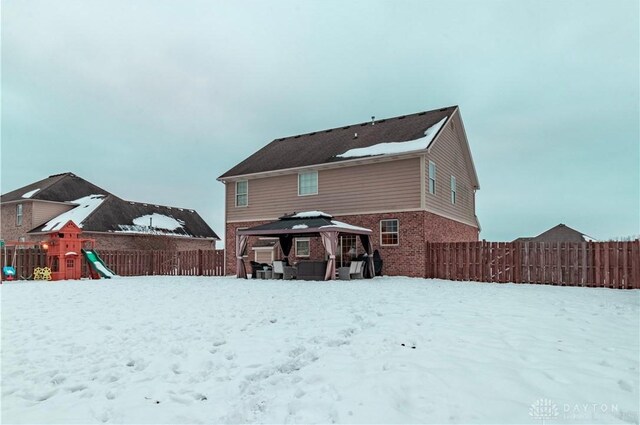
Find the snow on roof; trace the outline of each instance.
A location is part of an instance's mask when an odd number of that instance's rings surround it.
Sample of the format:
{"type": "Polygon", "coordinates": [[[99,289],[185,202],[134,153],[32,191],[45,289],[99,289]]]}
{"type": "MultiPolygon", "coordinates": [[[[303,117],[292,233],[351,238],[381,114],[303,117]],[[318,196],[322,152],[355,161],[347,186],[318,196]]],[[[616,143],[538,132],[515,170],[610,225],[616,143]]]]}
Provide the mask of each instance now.
{"type": "Polygon", "coordinates": [[[304,212],[300,212],[293,215],[288,218],[307,218],[326,217],[331,218],[332,216],[323,212],[319,211],[308,211],[304,212]]]}
{"type": "Polygon", "coordinates": [[[372,230],[365,228],[361,227],[352,225],[336,220],[331,220],[332,225],[322,226],[319,228],[332,227],[337,227],[345,229],[361,231],[366,231],[370,232],[372,230]]]}
{"type": "Polygon", "coordinates": [[[582,234],[582,237],[585,242],[597,242],[597,240],[588,236],[584,234],[582,234]]]}
{"type": "Polygon", "coordinates": [[[152,214],[148,214],[134,219],[132,223],[136,226],[144,226],[151,227],[159,229],[164,229],[172,231],[183,228],[185,222],[162,214],[154,213],[152,214]]]}
{"type": "Polygon", "coordinates": [[[74,208],[65,212],[47,222],[44,226],[41,231],[46,232],[55,231],[60,229],[70,220],[74,222],[78,227],[82,228],[82,222],[104,201],[105,195],[89,195],[70,202],[79,205],[74,208]]]}
{"type": "Polygon", "coordinates": [[[34,195],[39,191],[40,191],[40,188],[38,188],[33,190],[32,190],[22,195],[22,198],[30,198],[34,195]]]}
{"type": "Polygon", "coordinates": [[[305,224],[297,224],[299,225],[295,225],[291,228],[294,229],[307,229],[309,226],[305,224]]]}
{"type": "Polygon", "coordinates": [[[444,124],[447,119],[447,116],[427,129],[422,138],[409,141],[380,143],[368,147],[351,149],[341,154],[337,155],[337,157],[344,158],[370,156],[376,155],[395,154],[409,152],[426,149],[436,135],[444,124]]]}
{"type": "Polygon", "coordinates": [[[147,226],[133,225],[122,225],[118,225],[119,230],[113,231],[116,233],[139,234],[153,235],[170,236],[182,237],[191,238],[195,236],[185,231],[179,232],[177,228],[175,231],[163,229],[150,228],[147,223],[147,226]]]}

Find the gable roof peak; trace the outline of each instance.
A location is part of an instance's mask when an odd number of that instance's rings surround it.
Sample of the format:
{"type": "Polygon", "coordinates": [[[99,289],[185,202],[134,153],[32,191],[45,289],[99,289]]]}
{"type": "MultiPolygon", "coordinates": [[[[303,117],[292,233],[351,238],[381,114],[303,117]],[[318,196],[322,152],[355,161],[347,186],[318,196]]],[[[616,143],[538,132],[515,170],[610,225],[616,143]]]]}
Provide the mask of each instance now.
{"type": "Polygon", "coordinates": [[[50,175],[49,178],[60,177],[64,176],[68,176],[75,177],[76,175],[71,172],[63,172],[65,173],[61,173],[50,175]]]}

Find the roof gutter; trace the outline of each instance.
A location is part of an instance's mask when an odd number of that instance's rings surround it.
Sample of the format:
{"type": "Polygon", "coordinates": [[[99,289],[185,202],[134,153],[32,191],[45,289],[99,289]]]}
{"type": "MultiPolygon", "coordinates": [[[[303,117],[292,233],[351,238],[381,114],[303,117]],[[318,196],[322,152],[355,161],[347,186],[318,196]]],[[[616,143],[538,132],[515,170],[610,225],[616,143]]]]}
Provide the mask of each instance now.
{"type": "Polygon", "coordinates": [[[415,151],[405,152],[397,154],[387,154],[371,156],[333,162],[328,162],[303,166],[244,174],[222,177],[218,177],[217,180],[223,183],[236,180],[250,178],[269,177],[278,175],[293,174],[299,171],[312,169],[316,170],[325,169],[333,169],[359,165],[383,162],[399,159],[407,159],[420,156],[425,153],[425,149],[421,149],[415,151]]]}

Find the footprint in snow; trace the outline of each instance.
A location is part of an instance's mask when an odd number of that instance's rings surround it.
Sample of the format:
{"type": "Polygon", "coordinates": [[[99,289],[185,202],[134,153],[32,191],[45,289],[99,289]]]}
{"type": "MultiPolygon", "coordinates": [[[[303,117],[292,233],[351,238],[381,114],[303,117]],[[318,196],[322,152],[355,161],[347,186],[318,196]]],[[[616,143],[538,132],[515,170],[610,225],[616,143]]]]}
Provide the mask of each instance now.
{"type": "Polygon", "coordinates": [[[66,388],[66,390],[73,393],[85,390],[88,388],[86,385],[81,384],[77,384],[77,385],[70,386],[66,388]]]}
{"type": "Polygon", "coordinates": [[[226,342],[227,341],[223,338],[217,338],[212,341],[212,345],[215,347],[218,347],[225,344],[226,342]]]}

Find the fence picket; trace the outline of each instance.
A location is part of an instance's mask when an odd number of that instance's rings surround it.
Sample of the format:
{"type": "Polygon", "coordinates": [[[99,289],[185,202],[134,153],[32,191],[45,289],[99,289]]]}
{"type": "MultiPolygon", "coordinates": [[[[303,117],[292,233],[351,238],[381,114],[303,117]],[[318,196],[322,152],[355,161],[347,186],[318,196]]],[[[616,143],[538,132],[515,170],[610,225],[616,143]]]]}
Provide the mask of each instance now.
{"type": "MultiPolygon", "coordinates": [[[[550,243],[532,242],[514,242],[510,243],[478,241],[474,242],[438,243],[430,242],[425,244],[425,276],[441,279],[503,283],[507,282],[547,284],[573,286],[600,286],[623,289],[628,288],[640,288],[640,241],[611,243],[605,242],[583,242],[579,243],[559,242],[550,243]]],[[[223,256],[223,252],[215,252],[214,256],[223,256]]],[[[224,261],[215,261],[222,266],[224,261]]]]}

